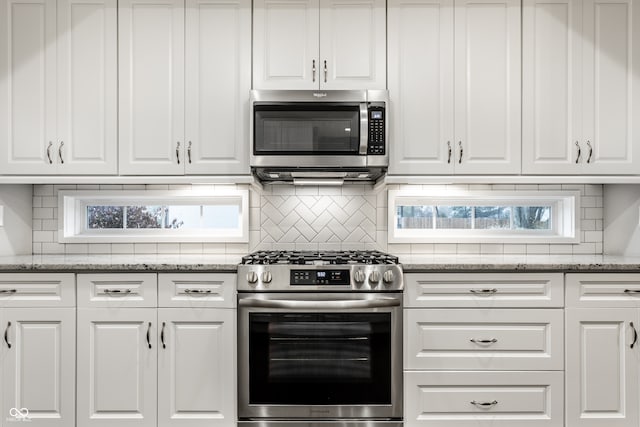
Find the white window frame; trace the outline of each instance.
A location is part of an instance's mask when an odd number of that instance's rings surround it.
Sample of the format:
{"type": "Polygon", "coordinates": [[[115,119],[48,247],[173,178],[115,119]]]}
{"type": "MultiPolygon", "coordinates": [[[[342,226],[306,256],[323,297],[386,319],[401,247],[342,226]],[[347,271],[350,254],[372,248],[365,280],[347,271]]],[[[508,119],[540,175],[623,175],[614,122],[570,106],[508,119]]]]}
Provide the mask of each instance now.
{"type": "Polygon", "coordinates": [[[388,190],[388,243],[540,243],[575,244],[580,243],[580,191],[458,191],[446,190],[438,191],[426,190],[422,191],[388,190]],[[408,206],[412,205],[483,206],[552,206],[552,230],[509,230],[487,229],[397,229],[397,206],[408,206]]]}
{"type": "Polygon", "coordinates": [[[215,190],[204,193],[189,191],[169,191],[155,190],[135,191],[123,190],[101,191],[82,190],[74,191],[59,191],[58,196],[58,242],[63,243],[154,243],[177,242],[212,242],[249,243],[249,229],[248,190],[215,190]],[[86,229],[86,207],[90,205],[123,205],[121,204],[137,205],[161,205],[165,204],[182,205],[237,205],[239,209],[238,228],[229,229],[86,229]]]}

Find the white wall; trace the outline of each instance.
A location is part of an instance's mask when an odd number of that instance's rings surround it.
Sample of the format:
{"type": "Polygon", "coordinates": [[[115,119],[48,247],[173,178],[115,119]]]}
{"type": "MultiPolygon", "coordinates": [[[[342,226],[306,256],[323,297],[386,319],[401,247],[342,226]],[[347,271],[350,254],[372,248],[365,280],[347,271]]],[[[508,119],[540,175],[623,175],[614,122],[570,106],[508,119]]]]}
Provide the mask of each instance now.
{"type": "Polygon", "coordinates": [[[0,185],[0,204],[3,208],[3,225],[0,229],[0,256],[30,254],[32,251],[32,185],[0,185]]]}
{"type": "Polygon", "coordinates": [[[612,255],[640,256],[640,185],[606,185],[604,193],[604,253],[612,255]]]}

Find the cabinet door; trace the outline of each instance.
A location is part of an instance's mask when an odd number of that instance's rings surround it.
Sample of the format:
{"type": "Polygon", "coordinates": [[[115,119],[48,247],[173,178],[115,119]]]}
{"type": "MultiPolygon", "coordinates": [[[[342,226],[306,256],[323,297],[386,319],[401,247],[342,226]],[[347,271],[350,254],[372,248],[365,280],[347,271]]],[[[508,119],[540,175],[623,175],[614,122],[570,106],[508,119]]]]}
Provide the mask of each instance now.
{"type": "Polygon", "coordinates": [[[319,0],[255,0],[253,20],[253,89],[318,89],[322,70],[319,60],[319,0]]]}
{"type": "Polygon", "coordinates": [[[630,308],[612,308],[608,309],[566,309],[566,399],[567,427],[600,427],[604,425],[612,427],[638,427],[638,364],[640,360],[637,344],[630,348],[634,336],[632,323],[638,329],[638,310],[630,308]]]}
{"type": "Polygon", "coordinates": [[[185,107],[186,129],[186,174],[249,174],[248,146],[249,110],[249,92],[251,88],[251,0],[186,0],[186,103],[185,107]]]}
{"type": "Polygon", "coordinates": [[[230,309],[158,309],[158,324],[161,329],[158,362],[158,427],[192,427],[235,426],[236,421],[235,328],[235,311],[230,309]]]}
{"type": "Polygon", "coordinates": [[[637,118],[640,114],[640,30],[640,6],[631,0],[583,0],[583,64],[584,122],[583,143],[592,146],[587,148],[586,173],[615,174],[637,174],[640,148],[640,124],[637,118]]]}
{"type": "Polygon", "coordinates": [[[393,118],[390,123],[390,130],[392,134],[389,173],[394,174],[452,174],[454,169],[453,145],[454,139],[454,88],[453,84],[454,56],[454,15],[453,0],[390,0],[388,6],[388,47],[389,61],[388,66],[390,109],[393,118]]]}
{"type": "Polygon", "coordinates": [[[521,13],[520,0],[457,0],[455,12],[455,81],[456,173],[471,174],[520,174],[521,130],[521,13]]]}
{"type": "Polygon", "coordinates": [[[582,124],[581,120],[582,102],[581,78],[582,40],[580,36],[582,21],[582,0],[524,0],[523,23],[523,120],[522,163],[523,174],[575,174],[583,172],[588,148],[582,141],[582,124]]]}
{"type": "Polygon", "coordinates": [[[120,0],[118,7],[119,17],[119,157],[120,173],[126,175],[183,175],[184,168],[184,0],[120,0]]]}
{"type": "Polygon", "coordinates": [[[156,309],[151,308],[97,309],[78,309],[77,370],[77,426],[116,426],[155,427],[157,418],[157,340],[156,309]]]}
{"type": "Polygon", "coordinates": [[[58,172],[65,174],[117,174],[117,0],[58,0],[58,43],[57,47],[58,59],[58,120],[55,156],[58,163],[58,172]]]}
{"type": "Polygon", "coordinates": [[[6,335],[6,341],[2,342],[2,386],[3,406],[2,419],[12,420],[10,408],[19,408],[31,421],[29,425],[35,427],[47,427],[52,426],[67,427],[75,425],[75,395],[74,391],[75,365],[75,309],[71,308],[12,308],[3,310],[2,330],[6,335]]]}
{"type": "Polygon", "coordinates": [[[4,174],[53,174],[56,170],[54,159],[54,144],[56,136],[56,51],[56,2],[48,0],[0,0],[0,87],[0,171],[4,174]],[[47,155],[47,148],[50,144],[50,160],[47,155]]]}
{"type": "Polygon", "coordinates": [[[321,71],[320,88],[325,89],[386,89],[386,17],[385,0],[330,0],[321,2],[320,9],[320,51],[321,71]]]}

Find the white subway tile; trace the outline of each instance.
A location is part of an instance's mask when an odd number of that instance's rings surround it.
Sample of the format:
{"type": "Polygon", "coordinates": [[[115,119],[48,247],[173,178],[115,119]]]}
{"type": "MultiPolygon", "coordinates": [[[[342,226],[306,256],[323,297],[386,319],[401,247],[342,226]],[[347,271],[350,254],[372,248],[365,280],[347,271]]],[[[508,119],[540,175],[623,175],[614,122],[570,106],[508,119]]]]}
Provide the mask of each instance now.
{"type": "Polygon", "coordinates": [[[134,246],[134,253],[137,254],[154,254],[158,253],[157,247],[157,243],[135,243],[134,246]]]}
{"type": "Polygon", "coordinates": [[[42,254],[42,243],[38,242],[32,242],[32,254],[42,254]]]}
{"type": "Polygon", "coordinates": [[[64,244],[54,243],[42,243],[42,253],[45,254],[61,254],[65,253],[65,246],[64,244]]]}
{"type": "Polygon", "coordinates": [[[107,243],[93,243],[88,245],[89,254],[111,254],[111,244],[107,243]]]}
{"type": "Polygon", "coordinates": [[[435,250],[434,248],[434,244],[430,243],[423,243],[419,244],[411,244],[411,254],[417,255],[428,254],[433,254],[435,250]]]}
{"type": "Polygon", "coordinates": [[[595,254],[597,253],[596,248],[596,243],[581,243],[577,245],[574,245],[573,250],[573,254],[595,254]]]}
{"type": "Polygon", "coordinates": [[[457,244],[456,253],[461,254],[480,254],[480,244],[470,244],[466,243],[464,244],[457,244]]]}
{"type": "Polygon", "coordinates": [[[113,243],[111,248],[111,252],[114,254],[133,254],[134,252],[134,244],[132,243],[113,243]]]}
{"type": "Polygon", "coordinates": [[[529,254],[549,254],[550,252],[550,245],[548,244],[530,244],[526,245],[526,253],[529,254]]]}
{"type": "Polygon", "coordinates": [[[584,219],[602,219],[603,217],[603,208],[584,208],[584,219]]]}
{"type": "Polygon", "coordinates": [[[582,221],[581,219],[580,227],[582,231],[592,231],[596,230],[596,220],[589,220],[583,219],[582,221]]]}
{"type": "Polygon", "coordinates": [[[575,245],[569,244],[551,244],[550,247],[550,254],[569,254],[569,255],[573,253],[573,246],[575,245]]]}
{"type": "Polygon", "coordinates": [[[53,231],[58,230],[58,220],[56,219],[44,219],[46,220],[42,220],[42,230],[46,230],[53,231]]]}
{"type": "Polygon", "coordinates": [[[33,219],[49,219],[54,218],[54,212],[53,208],[34,208],[33,211],[33,219]]]}
{"type": "Polygon", "coordinates": [[[180,243],[180,253],[183,254],[202,254],[203,252],[203,244],[201,243],[180,243]]]}
{"type": "Polygon", "coordinates": [[[481,244],[480,247],[480,253],[483,254],[503,254],[504,252],[504,245],[502,244],[481,244]]]}
{"type": "Polygon", "coordinates": [[[434,244],[434,253],[439,254],[453,254],[457,253],[457,246],[454,242],[454,244],[434,244]]]}
{"type": "Polygon", "coordinates": [[[54,232],[52,231],[33,231],[32,236],[33,234],[33,242],[41,242],[39,243],[45,242],[50,243],[54,242],[54,232]]]}
{"type": "Polygon", "coordinates": [[[229,254],[247,254],[249,251],[249,244],[243,243],[227,243],[226,246],[226,253],[229,254]]]}
{"type": "Polygon", "coordinates": [[[602,196],[603,194],[603,185],[601,184],[588,184],[584,186],[585,188],[585,195],[590,196],[602,196]]]}
{"type": "Polygon", "coordinates": [[[203,246],[203,253],[206,254],[222,254],[226,253],[226,244],[224,243],[204,243],[203,246]]]}
{"type": "Polygon", "coordinates": [[[594,243],[603,241],[603,232],[601,231],[585,231],[584,234],[584,242],[594,242],[594,243]]]}
{"type": "Polygon", "coordinates": [[[53,185],[45,184],[37,184],[33,186],[33,195],[36,196],[53,196],[54,194],[54,190],[53,185]]]}
{"type": "Polygon", "coordinates": [[[88,244],[82,243],[76,243],[72,244],[65,244],[64,247],[65,254],[74,254],[85,255],[89,253],[88,248],[88,244]]]}
{"type": "Polygon", "coordinates": [[[38,196],[34,196],[32,199],[32,208],[41,207],[42,207],[42,197],[38,196]]]}
{"type": "Polygon", "coordinates": [[[388,244],[388,250],[393,254],[410,254],[411,252],[411,245],[409,244],[401,244],[395,243],[393,244],[388,244]]]}
{"type": "Polygon", "coordinates": [[[522,244],[504,244],[504,253],[505,255],[510,254],[508,255],[515,254],[525,254],[527,253],[527,249],[526,245],[522,244]]]}
{"type": "Polygon", "coordinates": [[[32,230],[34,231],[38,231],[43,230],[43,220],[39,219],[36,219],[32,220],[32,230]]]}

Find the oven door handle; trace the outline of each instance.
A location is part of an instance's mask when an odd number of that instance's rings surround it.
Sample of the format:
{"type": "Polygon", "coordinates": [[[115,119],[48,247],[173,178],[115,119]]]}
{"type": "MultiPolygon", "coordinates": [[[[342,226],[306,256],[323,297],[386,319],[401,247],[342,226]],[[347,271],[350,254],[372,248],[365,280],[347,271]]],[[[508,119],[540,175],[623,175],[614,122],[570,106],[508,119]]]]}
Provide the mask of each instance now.
{"type": "Polygon", "coordinates": [[[299,300],[269,300],[254,298],[245,298],[238,301],[239,306],[245,307],[295,309],[359,309],[374,308],[395,307],[401,305],[401,300],[394,298],[390,298],[380,297],[380,298],[361,300],[339,300],[321,301],[299,300]]]}

